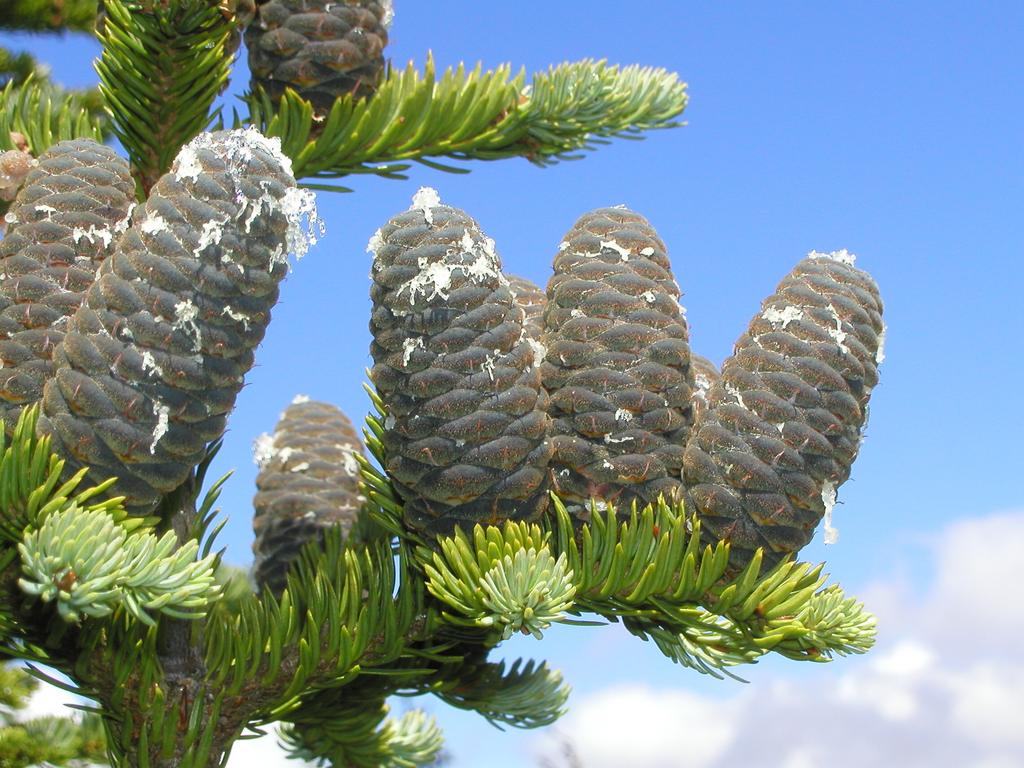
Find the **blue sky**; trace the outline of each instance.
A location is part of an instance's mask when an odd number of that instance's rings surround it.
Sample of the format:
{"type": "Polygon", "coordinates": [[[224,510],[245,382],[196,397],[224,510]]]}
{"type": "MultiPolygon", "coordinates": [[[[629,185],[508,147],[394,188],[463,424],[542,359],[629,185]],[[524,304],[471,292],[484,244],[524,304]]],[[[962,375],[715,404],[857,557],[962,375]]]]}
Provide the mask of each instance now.
{"type": "MultiPolygon", "coordinates": [[[[489,67],[508,61],[534,72],[561,61],[590,57],[668,67],[691,85],[686,128],[652,133],[642,142],[617,141],[580,161],[540,170],[521,160],[471,164],[468,176],[415,168],[408,183],[355,176],[355,194],[318,196],[327,236],[293,269],[234,416],[217,468],[237,470],[221,500],[230,520],[223,537],[231,563],[249,563],[254,473],[249,446],[297,393],[334,402],[357,421],[367,408],[361,386],[368,360],[368,238],[423,185],[436,186],[445,202],[468,210],[496,242],[506,269],[546,283],[557,244],[579,215],[598,206],[624,203],[648,217],[667,245],[683,292],[694,349],[720,363],[763,299],[806,251],[848,248],[878,281],[886,304],[887,356],[872,402],[866,441],[836,510],[841,542],[827,549],[816,539],[803,556],[820,560],[849,591],[877,600],[882,623],[879,648],[867,657],[824,667],[768,662],[746,671],[750,686],[707,680],[673,666],[653,649],[613,629],[556,631],[542,643],[517,641],[508,653],[537,656],[564,670],[575,691],[563,730],[581,745],[588,767],[625,763],[646,766],[730,766],[743,733],[757,733],[765,766],[846,765],[854,751],[791,725],[833,714],[854,724],[876,753],[855,753],[864,761],[901,755],[902,764],[944,764],[962,748],[978,766],[1024,766],[1024,738],[974,727],[951,702],[980,700],[997,715],[1023,711],[1024,668],[999,643],[1022,628],[989,592],[1024,550],[1024,502],[1019,481],[1024,414],[1014,398],[1024,371],[1021,308],[1024,242],[1024,106],[1023,6],[1016,3],[736,3],[479,3],[398,1],[389,52],[395,64],[423,60],[430,49],[441,66],[479,60],[489,67]],[[638,737],[626,724],[658,723],[669,713],[666,729],[702,744],[645,738],[652,750],[585,752],[609,733],[624,744],[638,737]],[[963,639],[950,615],[982,622],[998,638],[983,645],[963,639]],[[908,732],[929,750],[903,754],[908,732]],[[991,669],[993,689],[979,689],[991,669]],[[886,709],[891,699],[914,705],[886,709]]],[[[481,720],[426,701],[447,731],[455,765],[522,766],[545,745],[536,734],[498,733],[481,720]]],[[[72,86],[95,81],[89,62],[98,49],[83,37],[42,39],[3,35],[51,62],[56,78],[72,86]]],[[[237,94],[248,81],[243,63],[232,86],[237,94]]]]}

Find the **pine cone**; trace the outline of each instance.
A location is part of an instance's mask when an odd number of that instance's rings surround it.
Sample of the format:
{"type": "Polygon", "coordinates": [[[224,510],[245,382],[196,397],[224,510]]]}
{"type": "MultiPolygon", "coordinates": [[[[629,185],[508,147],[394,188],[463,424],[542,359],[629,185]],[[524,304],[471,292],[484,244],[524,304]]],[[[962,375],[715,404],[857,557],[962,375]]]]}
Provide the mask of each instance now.
{"type": "Polygon", "coordinates": [[[477,522],[494,524],[507,519],[538,519],[547,505],[548,420],[533,346],[523,330],[523,313],[515,304],[493,243],[464,212],[439,204],[434,190],[420,190],[411,209],[392,218],[370,241],[375,257],[372,273],[373,381],[389,412],[385,426],[386,469],[405,501],[405,519],[412,528],[433,534],[449,534],[458,523],[467,529],[477,522]]]}
{"type": "Polygon", "coordinates": [[[877,367],[882,357],[882,302],[872,277],[853,266],[853,257],[843,251],[831,255],[811,253],[784,279],[737,342],[733,356],[724,363],[720,380],[710,392],[710,408],[698,423],[685,451],[685,476],[691,507],[700,514],[704,530],[714,538],[731,542],[731,562],[736,568],[747,564],[755,548],[763,546],[765,563],[770,565],[808,544],[820,519],[831,511],[837,489],[848,477],[859,447],[870,391],[878,381],[877,367]]]}
{"type": "Polygon", "coordinates": [[[98,267],[112,250],[116,241],[127,228],[130,211],[134,206],[135,185],[130,176],[128,163],[110,149],[87,138],[60,142],[47,150],[32,167],[7,217],[12,226],[0,244],[0,417],[9,429],[14,427],[22,408],[41,400],[45,381],[53,375],[52,350],[62,341],[65,325],[81,303],[85,290],[92,284],[98,267]]]}
{"type": "Polygon", "coordinates": [[[260,85],[276,103],[289,86],[311,102],[318,114],[327,114],[337,98],[350,93],[358,97],[368,96],[375,92],[385,67],[383,51],[387,43],[391,12],[391,2],[384,0],[269,0],[258,4],[256,19],[245,31],[253,88],[260,85]]]}
{"type": "Polygon", "coordinates": [[[256,482],[258,491],[254,499],[255,562],[253,568],[256,584],[278,593],[285,587],[288,568],[304,545],[332,525],[339,524],[347,536],[357,518],[363,499],[359,492],[359,465],[355,456],[363,453],[363,446],[350,420],[335,406],[297,397],[281,416],[272,437],[265,435],[256,443],[256,459],[261,469],[256,482]]]}
{"type": "Polygon", "coordinates": [[[707,410],[709,403],[708,397],[712,388],[720,379],[720,373],[716,366],[709,359],[691,352],[691,365],[694,375],[694,387],[691,399],[693,414],[693,421],[698,423],[703,413],[707,410]]]}
{"type": "Polygon", "coordinates": [[[555,489],[584,523],[589,519],[589,499],[615,501],[626,514],[633,500],[643,504],[680,493],[682,456],[691,422],[691,395],[693,388],[687,327],[677,300],[680,294],[663,244],[644,217],[623,208],[605,208],[584,215],[567,234],[554,260],[555,273],[549,284],[543,343],[547,350],[541,376],[550,397],[553,443],[552,473],[555,489]]]}
{"type": "Polygon", "coordinates": [[[205,453],[207,443],[220,437],[246,373],[253,364],[253,350],[263,337],[287,264],[287,250],[303,250],[298,218],[311,210],[311,193],[298,191],[278,145],[251,130],[202,134],[181,150],[171,169],[156,184],[144,210],[105,261],[54,353],[55,373],[45,386],[41,427],[53,433],[55,450],[69,460],[69,471],[88,465],[102,478],[117,476],[116,492],[127,496],[127,504],[134,513],[149,514],[163,495],[178,487],[205,453]]]}

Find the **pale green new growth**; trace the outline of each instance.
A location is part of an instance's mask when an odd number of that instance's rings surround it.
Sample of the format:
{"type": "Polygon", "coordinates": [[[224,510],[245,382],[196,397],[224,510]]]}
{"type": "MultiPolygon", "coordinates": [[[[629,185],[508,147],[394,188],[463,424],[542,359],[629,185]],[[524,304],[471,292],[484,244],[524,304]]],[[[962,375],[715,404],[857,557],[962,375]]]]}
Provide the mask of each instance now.
{"type": "Polygon", "coordinates": [[[863,605],[854,598],[846,596],[840,587],[833,585],[815,594],[796,617],[804,631],[778,650],[786,655],[795,655],[799,658],[801,653],[814,653],[815,649],[830,648],[833,652],[841,655],[866,652],[873,644],[877,629],[877,619],[865,611],[863,605]]]}
{"type": "Polygon", "coordinates": [[[389,762],[383,764],[383,768],[411,768],[432,763],[437,759],[443,745],[443,735],[434,717],[427,715],[420,710],[409,710],[399,719],[389,718],[385,723],[383,730],[389,743],[392,754],[389,762]]]}
{"type": "Polygon", "coordinates": [[[547,548],[537,549],[518,549],[513,556],[506,555],[482,575],[483,605],[491,611],[490,625],[503,626],[503,639],[507,639],[515,630],[531,634],[539,640],[543,630],[565,617],[565,611],[571,608],[575,589],[571,583],[571,573],[565,573],[565,556],[555,559],[547,548]]]}
{"type": "Polygon", "coordinates": [[[679,623],[673,629],[665,628],[650,622],[625,621],[626,628],[642,639],[651,639],[664,655],[679,665],[719,678],[725,675],[739,679],[725,668],[755,662],[764,653],[758,648],[735,642],[741,631],[732,621],[701,608],[679,609],[674,616],[679,623]],[[691,624],[683,624],[685,616],[693,619],[691,624]]]}
{"type": "Polygon", "coordinates": [[[46,517],[39,529],[28,532],[19,547],[24,575],[18,582],[23,590],[47,602],[56,601],[61,617],[74,623],[85,617],[106,616],[121,607],[145,624],[156,625],[149,612],[159,612],[179,618],[194,618],[220,594],[214,579],[215,555],[197,561],[198,542],[192,539],[177,549],[177,536],[171,530],[159,538],[148,532],[130,534],[103,510],[89,510],[72,506],[46,517]]]}
{"type": "Polygon", "coordinates": [[[61,483],[64,462],[50,452],[50,439],[35,435],[38,406],[24,410],[8,442],[4,430],[0,431],[0,532],[20,553],[22,577],[18,582],[22,590],[47,602],[56,601],[61,617],[73,623],[86,616],[106,616],[120,606],[147,625],[155,622],[148,612],[155,611],[181,618],[193,618],[218,597],[220,589],[214,582],[215,555],[196,561],[199,543],[192,539],[180,548],[173,531],[159,538],[146,530],[147,520],[127,517],[119,497],[93,503],[115,480],[76,493],[87,471],[83,470],[61,483]]]}
{"type": "Polygon", "coordinates": [[[454,536],[439,538],[440,553],[420,548],[418,554],[428,579],[427,591],[462,615],[444,612],[445,618],[452,623],[498,630],[502,640],[519,631],[531,634],[539,639],[551,623],[561,621],[572,606],[575,589],[572,583],[573,572],[567,570],[565,555],[555,558],[547,547],[547,537],[537,525],[508,521],[503,528],[474,526],[472,543],[461,530],[457,529],[454,536]]]}

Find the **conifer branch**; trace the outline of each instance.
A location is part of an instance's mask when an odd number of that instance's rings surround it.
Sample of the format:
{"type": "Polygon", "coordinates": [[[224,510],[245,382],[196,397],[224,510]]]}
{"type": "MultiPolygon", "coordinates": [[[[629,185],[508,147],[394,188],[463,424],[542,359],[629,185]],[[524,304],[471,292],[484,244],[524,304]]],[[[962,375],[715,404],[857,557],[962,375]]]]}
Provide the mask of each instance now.
{"type": "Polygon", "coordinates": [[[21,83],[11,79],[0,93],[0,150],[19,149],[11,133],[23,135],[32,154],[37,156],[54,144],[67,139],[90,138],[102,143],[106,127],[106,120],[89,106],[89,98],[79,92],[58,89],[32,77],[21,83]]]}
{"type": "Polygon", "coordinates": [[[492,160],[520,155],[541,166],[576,157],[575,152],[589,150],[615,136],[638,137],[642,131],[673,126],[687,104],[686,85],[664,70],[634,66],[620,67],[590,60],[559,65],[535,76],[528,86],[522,73],[512,77],[508,64],[486,73],[481,67],[448,69],[438,78],[432,58],[428,58],[422,74],[410,63],[404,70],[392,70],[371,99],[358,99],[350,95],[340,97],[322,123],[315,118],[312,104],[288,90],[277,107],[262,93],[249,95],[250,119],[264,134],[281,137],[283,151],[292,158],[296,177],[323,181],[357,173],[373,173],[398,179],[413,159],[444,170],[463,172],[461,168],[437,164],[432,158],[492,160]]]}
{"type": "Polygon", "coordinates": [[[10,544],[20,544],[25,529],[42,523],[49,515],[72,508],[77,508],[90,512],[103,512],[130,533],[153,523],[153,518],[129,518],[122,507],[120,497],[91,502],[94,497],[101,496],[114,482],[109,480],[97,486],[78,491],[87,471],[81,470],[65,481],[61,482],[65,461],[51,452],[49,435],[39,436],[35,432],[39,409],[37,405],[23,410],[14,429],[9,432],[0,429],[0,537],[10,544]]]}
{"type": "Polygon", "coordinates": [[[865,652],[874,644],[875,620],[859,602],[846,596],[837,585],[826,586],[821,567],[786,559],[762,573],[762,554],[759,550],[738,575],[729,569],[729,548],[726,543],[702,544],[699,518],[686,516],[681,503],[673,506],[663,501],[631,512],[628,518],[619,522],[613,505],[592,508],[591,521],[576,537],[569,514],[559,499],[552,497],[555,510],[553,548],[566,555],[574,573],[578,574],[576,608],[621,621],[634,635],[653,640],[664,654],[678,663],[718,677],[729,666],[755,662],[760,656],[773,651],[797,660],[830,661],[834,656],[865,652]]]}
{"type": "Polygon", "coordinates": [[[173,0],[167,3],[150,3],[139,0],[105,0],[106,16],[99,35],[105,50],[96,65],[114,132],[129,154],[135,177],[145,194],[168,169],[181,147],[209,126],[214,117],[210,110],[216,96],[227,84],[233,57],[228,49],[235,22],[227,19],[216,4],[201,0],[173,0]]]}
{"type": "Polygon", "coordinates": [[[539,663],[518,659],[506,670],[505,663],[486,662],[479,665],[470,664],[456,668],[447,685],[441,685],[436,695],[451,706],[476,711],[496,727],[537,728],[552,724],[566,712],[570,688],[564,681],[560,672],[550,669],[545,662],[539,663]]]}
{"type": "Polygon", "coordinates": [[[323,543],[308,543],[289,573],[288,586],[278,597],[268,592],[242,597],[232,621],[211,623],[207,628],[205,657],[209,684],[224,688],[228,696],[241,696],[252,705],[250,719],[275,720],[295,706],[299,695],[313,685],[337,684],[351,675],[357,666],[381,665],[398,657],[417,632],[418,621],[424,613],[421,585],[404,573],[404,558],[396,569],[389,541],[379,541],[363,547],[345,548],[339,529],[325,531],[323,543]]]}
{"type": "Polygon", "coordinates": [[[412,768],[432,764],[440,754],[443,738],[435,719],[418,710],[411,710],[398,719],[387,718],[389,708],[381,701],[374,705],[355,694],[345,707],[310,707],[297,714],[281,732],[284,745],[293,758],[316,762],[321,765],[348,766],[355,768],[412,768]]]}

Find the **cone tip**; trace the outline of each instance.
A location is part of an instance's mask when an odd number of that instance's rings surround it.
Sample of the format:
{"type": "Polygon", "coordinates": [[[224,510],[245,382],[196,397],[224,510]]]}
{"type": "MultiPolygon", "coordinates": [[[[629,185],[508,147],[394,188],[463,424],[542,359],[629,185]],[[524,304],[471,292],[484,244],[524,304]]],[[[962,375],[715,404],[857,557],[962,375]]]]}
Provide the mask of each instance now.
{"type": "Polygon", "coordinates": [[[817,259],[829,259],[851,266],[855,266],[856,255],[851,253],[846,248],[829,252],[820,252],[813,249],[807,254],[808,258],[817,259]]]}

